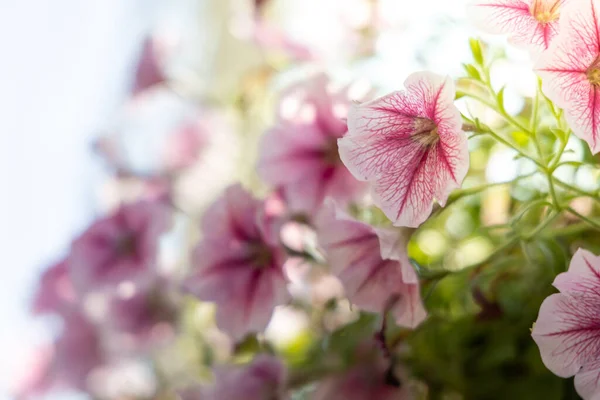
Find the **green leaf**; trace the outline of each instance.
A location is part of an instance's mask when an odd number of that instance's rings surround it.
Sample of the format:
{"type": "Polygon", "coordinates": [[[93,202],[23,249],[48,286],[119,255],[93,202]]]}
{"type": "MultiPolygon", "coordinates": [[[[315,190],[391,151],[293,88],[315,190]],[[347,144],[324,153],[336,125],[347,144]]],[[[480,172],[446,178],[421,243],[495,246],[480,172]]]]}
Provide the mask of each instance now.
{"type": "Polygon", "coordinates": [[[481,44],[479,40],[474,38],[470,38],[469,41],[470,46],[472,54],[474,59],[477,64],[482,66],[484,63],[484,59],[482,51],[481,44]]]}
{"type": "Polygon", "coordinates": [[[504,103],[504,93],[505,87],[502,87],[498,93],[497,92],[496,98],[499,109],[501,112],[505,112],[504,103]]]}
{"type": "Polygon", "coordinates": [[[463,64],[463,66],[468,76],[476,80],[481,81],[481,76],[477,68],[474,66],[470,64],[463,64]]]}

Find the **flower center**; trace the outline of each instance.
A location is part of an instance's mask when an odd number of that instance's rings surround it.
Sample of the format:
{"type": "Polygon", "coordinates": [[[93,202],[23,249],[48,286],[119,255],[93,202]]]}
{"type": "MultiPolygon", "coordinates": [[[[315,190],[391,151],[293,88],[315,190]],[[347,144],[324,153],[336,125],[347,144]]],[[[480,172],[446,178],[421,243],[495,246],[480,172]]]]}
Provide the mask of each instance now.
{"type": "Polygon", "coordinates": [[[267,267],[271,264],[272,260],[272,251],[268,246],[263,243],[254,243],[250,245],[250,258],[252,266],[257,269],[261,269],[267,267]]]}
{"type": "Polygon", "coordinates": [[[600,55],[588,69],[586,72],[587,77],[591,84],[596,86],[600,86],[600,55]]]}
{"type": "Polygon", "coordinates": [[[326,145],[323,151],[323,159],[326,164],[335,166],[341,164],[341,160],[339,154],[338,146],[336,138],[331,138],[326,145]]]}
{"type": "Polygon", "coordinates": [[[559,11],[560,1],[556,0],[554,3],[550,3],[545,0],[534,0],[531,7],[530,11],[532,15],[539,23],[543,24],[547,24],[557,20],[560,15],[559,11]]]}
{"type": "Polygon", "coordinates": [[[435,144],[439,139],[438,128],[434,121],[427,118],[423,118],[417,117],[414,121],[413,126],[414,132],[412,136],[412,139],[422,145],[427,147],[435,144]]]}
{"type": "Polygon", "coordinates": [[[125,257],[132,256],[136,254],[136,239],[134,234],[125,234],[117,239],[115,245],[115,252],[120,256],[125,257]]]}

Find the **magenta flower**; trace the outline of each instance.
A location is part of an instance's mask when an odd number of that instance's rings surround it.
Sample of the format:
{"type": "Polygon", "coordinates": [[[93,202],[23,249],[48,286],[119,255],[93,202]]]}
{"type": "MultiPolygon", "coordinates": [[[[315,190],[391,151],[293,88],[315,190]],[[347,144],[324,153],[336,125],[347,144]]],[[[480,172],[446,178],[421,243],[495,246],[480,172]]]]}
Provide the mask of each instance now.
{"type": "Polygon", "coordinates": [[[83,390],[87,388],[89,374],[97,368],[105,364],[106,360],[98,330],[84,315],[77,312],[73,312],[65,318],[63,331],[60,337],[56,340],[55,371],[56,375],[59,381],[64,383],[71,387],[83,390]]]}
{"type": "Polygon", "coordinates": [[[187,289],[201,300],[217,303],[216,321],[219,328],[229,334],[235,339],[240,339],[249,333],[262,332],[267,325],[276,306],[284,303],[288,300],[287,283],[283,270],[285,254],[278,244],[278,231],[270,229],[269,218],[264,209],[264,203],[254,198],[239,185],[228,187],[222,197],[215,202],[206,212],[202,220],[203,239],[195,249],[193,265],[195,269],[187,283],[187,289]]]}
{"type": "Polygon", "coordinates": [[[112,299],[106,323],[116,331],[128,335],[138,347],[143,348],[147,345],[164,342],[172,337],[174,333],[174,324],[179,314],[177,302],[169,288],[167,281],[159,280],[158,282],[148,285],[133,287],[131,293],[122,293],[112,299]]]}
{"type": "Polygon", "coordinates": [[[136,67],[135,78],[132,91],[135,94],[139,93],[153,86],[163,83],[166,79],[164,74],[161,56],[161,52],[159,47],[160,43],[156,39],[148,38],[143,45],[143,49],[136,67]]]}
{"type": "Polygon", "coordinates": [[[283,400],[289,397],[285,394],[287,374],[285,367],[279,359],[269,355],[259,354],[252,361],[249,365],[233,367],[222,367],[215,370],[215,380],[213,385],[204,389],[199,399],[204,400],[283,400]]]}
{"type": "Polygon", "coordinates": [[[563,8],[560,23],[560,34],[553,42],[549,50],[542,55],[534,67],[536,71],[543,81],[543,91],[556,105],[564,109],[566,119],[574,133],[579,137],[587,142],[594,154],[600,151],[600,11],[600,3],[596,0],[572,0],[563,8]]]}
{"type": "Polygon", "coordinates": [[[339,157],[337,140],[347,132],[345,119],[350,103],[346,90],[331,94],[327,89],[330,84],[329,79],[324,75],[319,75],[311,80],[293,87],[282,97],[277,125],[263,136],[258,164],[258,172],[262,179],[273,186],[282,189],[292,211],[302,211],[311,215],[316,212],[326,197],[331,197],[342,205],[358,199],[365,191],[364,183],[357,181],[343,164],[339,157]]]}
{"type": "Polygon", "coordinates": [[[358,352],[364,352],[349,370],[339,374],[327,377],[321,381],[312,399],[317,400],[362,400],[366,399],[389,400],[404,400],[413,398],[404,379],[403,371],[396,367],[375,348],[367,353],[362,348],[358,352]]]}
{"type": "Polygon", "coordinates": [[[532,335],[539,348],[544,363],[552,372],[561,377],[569,377],[575,375],[575,386],[578,393],[585,399],[594,399],[600,397],[600,258],[585,250],[579,249],[572,258],[568,271],[557,276],[553,284],[561,293],[554,294],[545,299],[541,306],[538,318],[532,331],[532,335]]]}
{"type": "Polygon", "coordinates": [[[426,220],[431,212],[434,198],[443,206],[452,190],[460,187],[468,169],[469,159],[466,135],[462,131],[461,114],[454,104],[455,90],[453,80],[428,72],[421,72],[410,75],[405,82],[406,91],[395,92],[381,98],[353,107],[348,116],[348,134],[339,141],[339,151],[342,160],[356,178],[370,183],[374,201],[397,226],[417,227],[426,220]]]}
{"type": "Polygon", "coordinates": [[[97,288],[107,288],[125,281],[144,279],[154,276],[156,264],[157,248],[160,235],[167,230],[169,224],[170,208],[161,201],[141,201],[136,203],[123,205],[111,215],[98,220],[73,242],[68,262],[70,275],[75,288],[82,293],[97,288]]]}
{"type": "Polygon", "coordinates": [[[471,19],[478,28],[484,31],[495,34],[508,34],[510,42],[517,46],[528,48],[537,53],[547,49],[558,33],[559,27],[559,19],[561,15],[561,9],[568,0],[474,0],[467,9],[471,19]]]}
{"type": "Polygon", "coordinates": [[[76,294],[71,281],[69,274],[67,263],[63,260],[46,270],[41,277],[38,288],[33,301],[33,311],[35,314],[56,313],[60,314],[72,308],[76,300],[76,294]]]}
{"type": "Polygon", "coordinates": [[[397,324],[408,327],[416,327],[426,318],[426,312],[421,302],[418,278],[408,259],[406,248],[408,236],[397,230],[378,229],[354,219],[338,211],[334,217],[333,207],[328,207],[320,215],[317,228],[319,243],[325,252],[333,273],[343,284],[347,298],[359,307],[367,311],[380,313],[391,309],[397,324]]]}

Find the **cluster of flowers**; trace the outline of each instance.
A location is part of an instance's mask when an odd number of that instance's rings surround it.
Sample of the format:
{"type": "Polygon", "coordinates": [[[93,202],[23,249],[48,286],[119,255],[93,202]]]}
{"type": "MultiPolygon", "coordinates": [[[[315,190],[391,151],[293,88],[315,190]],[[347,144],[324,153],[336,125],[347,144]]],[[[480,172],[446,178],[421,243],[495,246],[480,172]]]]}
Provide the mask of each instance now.
{"type": "MultiPolygon", "coordinates": [[[[326,263],[343,286],[345,297],[360,310],[392,316],[398,327],[414,328],[427,318],[421,298],[419,277],[408,257],[407,244],[412,232],[429,218],[436,202],[444,208],[451,192],[461,186],[469,168],[469,151],[463,119],[455,104],[456,92],[453,79],[428,72],[417,72],[406,78],[404,90],[356,104],[345,87],[335,91],[326,75],[318,75],[282,93],[275,124],[262,138],[257,171],[272,193],[260,200],[239,184],[231,186],[206,210],[201,223],[202,237],[191,258],[189,273],[181,280],[160,274],[157,259],[159,236],[167,231],[172,211],[168,194],[122,206],[113,214],[97,221],[74,241],[68,258],[45,273],[35,303],[37,312],[54,312],[64,317],[63,333],[56,342],[54,362],[45,385],[56,382],[85,390],[91,370],[109,361],[108,343],[122,351],[116,338],[125,338],[134,351],[147,351],[147,346],[175,333],[183,293],[216,305],[216,325],[238,343],[265,330],[276,307],[290,303],[288,266],[297,261],[326,263]],[[353,206],[365,207],[370,201],[381,209],[391,223],[372,225],[352,216],[353,206]],[[98,295],[107,303],[102,313],[92,312],[88,304],[98,295]],[[314,233],[318,246],[308,246],[303,238],[314,233]],[[289,236],[290,227],[298,234],[289,236]]],[[[510,33],[514,43],[530,49],[546,96],[562,109],[572,130],[596,152],[600,150],[600,2],[596,0],[478,0],[470,7],[474,20],[493,33],[510,33]]],[[[561,292],[546,299],[532,333],[547,367],[560,376],[576,376],[576,389],[585,399],[600,396],[600,317],[596,313],[600,300],[600,259],[581,249],[573,258],[569,271],[556,277],[555,285],[561,292]]],[[[315,399],[397,399],[410,397],[405,372],[376,334],[371,342],[358,349],[357,362],[351,368],[319,376],[315,399]]],[[[271,354],[260,354],[245,365],[216,368],[213,383],[180,391],[181,397],[188,399],[286,399],[294,385],[283,362],[271,354]]],[[[139,73],[154,84],[158,75],[151,68],[142,68],[139,73]]]]}
{"type": "MultiPolygon", "coordinates": [[[[543,81],[543,93],[557,106],[563,109],[565,117],[573,133],[585,141],[595,155],[600,149],[600,3],[596,0],[486,0],[475,2],[471,8],[473,18],[482,29],[495,33],[509,34],[512,42],[530,50],[535,64],[534,69],[543,81]]],[[[596,310],[600,303],[597,290],[600,273],[600,259],[581,248],[573,257],[568,271],[557,276],[554,285],[561,293],[552,295],[544,301],[532,332],[534,338],[540,349],[543,361],[550,370],[562,377],[575,376],[575,385],[578,392],[585,399],[599,398],[600,392],[599,318],[596,310]]]]}

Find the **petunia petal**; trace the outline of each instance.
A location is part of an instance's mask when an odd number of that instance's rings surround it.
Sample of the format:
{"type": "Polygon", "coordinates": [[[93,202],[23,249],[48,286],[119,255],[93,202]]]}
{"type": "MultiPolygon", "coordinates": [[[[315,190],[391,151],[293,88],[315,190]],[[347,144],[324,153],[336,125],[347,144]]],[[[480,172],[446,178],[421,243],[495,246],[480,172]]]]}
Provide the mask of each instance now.
{"type": "Polygon", "coordinates": [[[560,274],[555,278],[553,285],[563,293],[575,293],[579,292],[587,294],[594,294],[600,296],[600,257],[596,256],[590,252],[584,249],[579,249],[574,255],[571,261],[568,271],[560,274]]]}
{"type": "Polygon", "coordinates": [[[539,315],[532,332],[533,338],[539,347],[543,362],[552,372],[561,377],[567,377],[575,375],[583,365],[600,357],[600,303],[597,296],[585,296],[574,294],[564,294],[560,293],[552,295],[545,299],[541,306],[539,315]]]}

